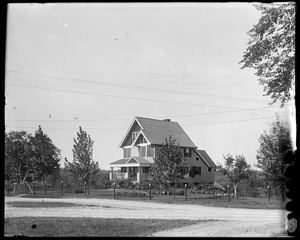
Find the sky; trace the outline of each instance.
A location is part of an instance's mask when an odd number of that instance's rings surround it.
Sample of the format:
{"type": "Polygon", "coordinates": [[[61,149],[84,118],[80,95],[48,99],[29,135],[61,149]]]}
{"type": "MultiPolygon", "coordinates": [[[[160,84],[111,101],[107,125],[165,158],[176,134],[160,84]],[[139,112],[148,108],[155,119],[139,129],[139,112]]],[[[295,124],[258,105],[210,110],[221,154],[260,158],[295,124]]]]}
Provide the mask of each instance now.
{"type": "Polygon", "coordinates": [[[243,154],[250,165],[255,164],[260,135],[269,129],[276,117],[291,124],[293,133],[295,139],[294,102],[289,102],[282,109],[279,103],[269,105],[272,101],[269,96],[264,96],[263,86],[259,84],[254,69],[241,69],[241,61],[248,45],[249,37],[247,33],[259,20],[260,12],[250,3],[59,3],[35,4],[8,4],[5,78],[5,118],[6,132],[24,130],[33,135],[39,125],[61,151],[61,167],[66,157],[71,162],[73,144],[80,126],[89,134],[94,142],[93,159],[98,162],[101,169],[109,170],[109,163],[122,159],[122,151],[119,145],[135,116],[159,119],[168,118],[180,124],[199,149],[204,149],[215,163],[224,163],[223,155],[230,153],[235,156],[243,154]]]}

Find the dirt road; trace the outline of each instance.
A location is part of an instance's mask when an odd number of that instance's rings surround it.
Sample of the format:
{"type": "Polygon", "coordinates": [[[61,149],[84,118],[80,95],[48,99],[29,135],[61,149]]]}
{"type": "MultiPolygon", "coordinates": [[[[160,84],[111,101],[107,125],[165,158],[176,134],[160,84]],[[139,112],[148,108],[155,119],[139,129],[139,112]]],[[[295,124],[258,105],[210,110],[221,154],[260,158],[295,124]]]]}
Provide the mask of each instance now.
{"type": "Polygon", "coordinates": [[[202,223],[174,230],[155,233],[153,236],[178,236],[203,237],[208,236],[213,237],[217,236],[228,237],[235,237],[239,236],[252,237],[267,237],[277,235],[285,231],[285,221],[287,213],[283,210],[251,209],[223,208],[207,207],[194,205],[167,204],[150,202],[130,201],[107,199],[75,199],[77,198],[53,199],[48,198],[42,199],[25,198],[15,197],[5,197],[5,203],[12,201],[62,202],[79,204],[75,207],[43,208],[15,208],[5,204],[5,217],[14,217],[29,216],[36,217],[40,216],[59,217],[78,217],[101,218],[122,218],[145,219],[179,219],[202,220],[212,219],[217,221],[202,223]]]}

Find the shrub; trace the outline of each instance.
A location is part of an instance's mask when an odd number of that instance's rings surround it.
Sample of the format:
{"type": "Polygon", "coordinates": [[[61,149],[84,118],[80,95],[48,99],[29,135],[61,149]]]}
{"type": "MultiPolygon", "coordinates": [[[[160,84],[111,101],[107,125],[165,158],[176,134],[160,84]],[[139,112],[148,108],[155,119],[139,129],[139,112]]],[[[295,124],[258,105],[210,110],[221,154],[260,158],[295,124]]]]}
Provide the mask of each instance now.
{"type": "Polygon", "coordinates": [[[75,189],[75,194],[79,194],[84,193],[84,190],[82,189],[75,189]]]}
{"type": "Polygon", "coordinates": [[[207,194],[215,194],[224,193],[224,189],[223,191],[220,187],[216,186],[212,185],[214,184],[199,184],[192,186],[190,191],[192,192],[190,193],[207,194]]]}
{"type": "Polygon", "coordinates": [[[118,190],[117,192],[116,190],[116,195],[119,196],[135,197],[145,197],[146,195],[146,193],[141,191],[131,190],[118,190]]]}

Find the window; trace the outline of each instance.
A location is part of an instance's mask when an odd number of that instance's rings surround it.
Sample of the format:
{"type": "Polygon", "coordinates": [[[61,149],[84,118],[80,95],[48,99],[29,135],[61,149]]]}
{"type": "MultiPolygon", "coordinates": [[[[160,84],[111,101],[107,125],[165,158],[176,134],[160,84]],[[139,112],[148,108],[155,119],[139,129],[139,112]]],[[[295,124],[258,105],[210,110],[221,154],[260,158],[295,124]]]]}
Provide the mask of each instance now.
{"type": "Polygon", "coordinates": [[[189,173],[189,177],[192,177],[193,178],[195,174],[195,167],[191,167],[191,169],[189,173]]]}
{"type": "Polygon", "coordinates": [[[184,148],[184,157],[191,157],[191,149],[189,148],[184,148]]]}
{"type": "Polygon", "coordinates": [[[193,177],[192,178],[196,175],[201,175],[201,167],[195,167],[193,166],[190,171],[189,173],[189,177],[193,177]]]}
{"type": "Polygon", "coordinates": [[[195,167],[195,175],[201,175],[201,167],[195,167]]]}
{"type": "Polygon", "coordinates": [[[139,149],[139,156],[141,157],[145,157],[146,155],[146,146],[140,146],[139,149]]]}
{"type": "Polygon", "coordinates": [[[126,173],[126,167],[121,167],[121,173],[126,173]]]}
{"type": "Polygon", "coordinates": [[[149,173],[150,171],[150,167],[143,167],[143,173],[149,173]]]}
{"type": "Polygon", "coordinates": [[[210,167],[208,167],[208,172],[211,172],[212,170],[212,168],[210,167]]]}
{"type": "Polygon", "coordinates": [[[132,132],[132,144],[134,142],[138,134],[138,131],[134,132],[132,132]]]}
{"type": "Polygon", "coordinates": [[[196,157],[197,162],[199,159],[199,157],[196,157]]]}
{"type": "Polygon", "coordinates": [[[131,148],[124,148],[123,151],[123,157],[126,158],[130,158],[131,156],[131,148]]]}
{"type": "Polygon", "coordinates": [[[148,145],[147,148],[147,156],[150,157],[154,156],[154,147],[150,145],[148,145]]]}

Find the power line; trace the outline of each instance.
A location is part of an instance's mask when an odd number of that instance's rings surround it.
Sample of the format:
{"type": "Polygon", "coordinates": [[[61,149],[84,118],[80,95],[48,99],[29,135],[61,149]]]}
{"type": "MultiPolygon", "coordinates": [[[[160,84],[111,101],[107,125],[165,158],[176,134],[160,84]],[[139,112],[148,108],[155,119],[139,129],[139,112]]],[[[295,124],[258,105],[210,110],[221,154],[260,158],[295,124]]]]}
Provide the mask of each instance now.
{"type": "MultiPolygon", "coordinates": [[[[110,121],[129,120],[133,118],[108,118],[106,119],[50,119],[5,119],[5,121],[24,122],[34,122],[38,121],[47,122],[68,122],[72,121],[77,122],[89,122],[106,121],[110,121]]],[[[209,115],[221,114],[228,113],[233,113],[247,111],[252,111],[259,110],[268,109],[272,108],[272,106],[270,107],[265,107],[239,110],[225,111],[220,112],[202,113],[197,114],[177,115],[170,115],[166,116],[154,117],[152,118],[159,118],[188,117],[202,116],[209,115]]]]}
{"type": "MultiPolygon", "coordinates": [[[[254,118],[248,119],[244,119],[229,121],[215,122],[203,123],[195,124],[191,124],[181,125],[184,126],[191,126],[206,125],[214,124],[225,123],[239,122],[246,121],[257,120],[270,118],[274,118],[274,116],[271,116],[269,117],[254,118]]],[[[287,116],[290,114],[286,114],[284,115],[279,115],[282,116],[287,116]]]]}
{"type": "Polygon", "coordinates": [[[238,109],[245,110],[245,108],[241,108],[225,106],[219,106],[203,104],[195,103],[176,102],[163,100],[158,100],[141,98],[133,97],[121,96],[105,94],[97,93],[93,93],[83,92],[71,90],[64,90],[49,88],[40,87],[32,86],[21,85],[15,84],[9,84],[11,85],[19,87],[29,88],[45,90],[48,90],[60,92],[67,92],[72,93],[83,94],[99,96],[111,97],[118,98],[129,99],[146,101],[155,102],[169,103],[176,104],[190,105],[199,106],[213,107],[217,108],[221,108],[238,109]]]}
{"type": "MultiPolygon", "coordinates": [[[[124,130],[124,128],[94,128],[86,127],[83,129],[96,130],[124,130]]],[[[56,128],[46,127],[42,127],[42,129],[55,130],[71,130],[78,129],[78,126],[77,126],[73,128],[56,128]]],[[[37,127],[29,127],[13,126],[7,126],[5,127],[11,128],[28,129],[37,129],[37,127]]]]}
{"type": "MultiPolygon", "coordinates": [[[[218,124],[229,123],[245,121],[259,120],[263,119],[274,118],[274,116],[272,116],[268,117],[257,118],[243,119],[230,121],[214,122],[205,123],[193,124],[187,124],[181,126],[194,126],[203,125],[218,124]]],[[[120,129],[124,130],[124,128],[84,128],[87,129],[109,130],[112,129],[120,129]]],[[[54,129],[58,130],[71,129],[75,129],[75,127],[73,128],[44,128],[47,129],[54,129]]],[[[18,126],[16,128],[34,128],[32,127],[22,127],[18,126]]],[[[282,116],[287,116],[288,114],[284,115],[279,115],[282,116]]],[[[14,128],[13,126],[6,126],[9,127],[14,128]]]]}
{"type": "Polygon", "coordinates": [[[211,148],[207,148],[207,150],[218,149],[230,146],[237,144],[248,142],[248,141],[254,139],[252,138],[257,137],[253,135],[259,134],[257,130],[247,135],[240,138],[234,140],[234,141],[221,145],[216,146],[211,148]]]}
{"type": "Polygon", "coordinates": [[[42,74],[23,72],[8,70],[8,71],[12,72],[25,74],[29,75],[47,77],[59,79],[70,80],[83,83],[102,84],[114,87],[128,88],[130,89],[134,88],[145,91],[149,91],[163,93],[172,94],[193,96],[200,97],[205,96],[209,97],[227,99],[231,98],[234,99],[238,99],[239,101],[244,100],[253,102],[254,101],[259,102],[263,102],[262,101],[255,99],[233,96],[225,96],[212,94],[204,93],[187,92],[165,89],[154,88],[138,86],[129,85],[116,83],[107,82],[99,81],[95,81],[77,78],[67,77],[58,76],[42,74]]]}

